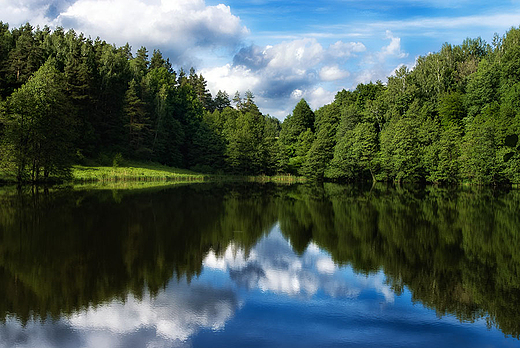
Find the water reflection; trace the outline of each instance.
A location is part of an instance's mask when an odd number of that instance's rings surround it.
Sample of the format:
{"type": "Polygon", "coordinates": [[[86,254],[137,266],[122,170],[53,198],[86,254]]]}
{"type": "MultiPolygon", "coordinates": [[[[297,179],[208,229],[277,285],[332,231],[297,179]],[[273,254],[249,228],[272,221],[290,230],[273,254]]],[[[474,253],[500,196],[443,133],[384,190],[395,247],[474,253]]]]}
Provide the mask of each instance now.
{"type": "Polygon", "coordinates": [[[212,249],[203,260],[203,269],[199,277],[188,282],[185,278],[171,280],[164,290],[152,295],[146,291],[141,295],[127,294],[124,299],[115,299],[87,307],[54,321],[32,319],[23,324],[10,315],[0,329],[1,345],[7,347],[80,347],[166,347],[190,345],[192,336],[205,329],[213,331],[224,330],[227,322],[233,318],[236,312],[256,295],[248,293],[256,290],[298,298],[300,306],[310,299],[318,297],[327,297],[354,300],[364,292],[374,291],[375,297],[390,303],[394,302],[394,295],[389,286],[384,283],[384,276],[381,271],[369,277],[357,274],[350,268],[336,266],[328,255],[312,243],[302,255],[297,255],[277,226],[265,236],[246,254],[243,248],[231,244],[218,256],[212,249]],[[221,277],[221,282],[215,282],[214,277],[221,277]]]}
{"type": "Polygon", "coordinates": [[[262,238],[254,248],[249,252],[248,256],[234,245],[230,245],[221,256],[217,256],[212,250],[204,260],[204,267],[228,273],[231,280],[238,286],[249,290],[256,289],[266,292],[308,298],[314,296],[320,291],[328,296],[336,298],[355,298],[361,293],[361,289],[369,287],[375,289],[384,296],[387,302],[394,302],[394,295],[390,287],[383,282],[384,278],[383,274],[379,272],[369,277],[352,273],[351,269],[341,268],[334,264],[330,256],[319,249],[316,244],[311,243],[302,255],[298,255],[294,252],[290,242],[283,237],[277,226],[267,237],[262,238]]]}
{"type": "MultiPolygon", "coordinates": [[[[466,345],[518,345],[518,339],[504,340],[503,334],[518,338],[520,330],[520,214],[520,191],[417,189],[397,189],[382,187],[364,189],[327,184],[323,187],[254,185],[201,185],[133,191],[67,191],[28,194],[8,193],[0,194],[0,321],[0,346],[117,347],[211,345],[242,341],[242,345],[290,345],[301,341],[301,336],[318,330],[308,345],[360,344],[371,345],[427,344],[428,335],[472,336],[466,345]],[[372,334],[384,328],[389,334],[386,342],[372,334]],[[503,332],[488,331],[485,326],[498,328],[503,332]],[[309,324],[295,324],[305,317],[309,324]]],[[[439,337],[430,344],[441,343],[439,337]]]]}
{"type": "Polygon", "coordinates": [[[238,300],[235,293],[229,289],[222,289],[194,284],[190,286],[184,281],[178,282],[174,281],[156,296],[147,295],[140,299],[130,294],[124,302],[114,301],[95,307],[91,307],[84,311],[72,315],[68,321],[75,330],[82,331],[96,331],[113,333],[123,336],[132,336],[135,332],[142,336],[145,331],[149,332],[148,336],[158,336],[165,340],[178,341],[185,341],[202,327],[217,330],[224,328],[226,321],[231,318],[238,307],[238,300]]]}

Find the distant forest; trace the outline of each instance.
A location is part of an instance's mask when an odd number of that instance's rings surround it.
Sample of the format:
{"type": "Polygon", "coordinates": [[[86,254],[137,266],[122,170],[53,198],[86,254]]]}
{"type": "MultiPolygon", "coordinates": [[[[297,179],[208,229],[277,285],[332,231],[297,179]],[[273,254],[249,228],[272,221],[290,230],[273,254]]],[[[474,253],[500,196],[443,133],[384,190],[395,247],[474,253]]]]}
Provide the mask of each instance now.
{"type": "Polygon", "coordinates": [[[355,90],[338,92],[333,102],[313,111],[303,98],[283,122],[260,112],[250,91],[231,97],[221,90],[214,96],[208,91],[206,79],[193,69],[174,71],[172,63],[157,50],[150,52],[143,46],[134,55],[129,45],[117,47],[98,38],[94,40],[72,30],[35,28],[28,24],[12,29],[0,21],[0,173],[14,173],[18,181],[42,181],[70,176],[72,164],[109,165],[119,158],[156,162],[206,173],[253,175],[295,174],[318,180],[339,181],[385,181],[447,183],[468,182],[481,184],[520,183],[520,148],[517,135],[520,131],[520,29],[512,28],[502,38],[496,34],[491,45],[480,39],[466,39],[459,47],[445,43],[439,52],[419,57],[413,70],[402,67],[384,83],[378,82],[358,85],[355,90]]]}

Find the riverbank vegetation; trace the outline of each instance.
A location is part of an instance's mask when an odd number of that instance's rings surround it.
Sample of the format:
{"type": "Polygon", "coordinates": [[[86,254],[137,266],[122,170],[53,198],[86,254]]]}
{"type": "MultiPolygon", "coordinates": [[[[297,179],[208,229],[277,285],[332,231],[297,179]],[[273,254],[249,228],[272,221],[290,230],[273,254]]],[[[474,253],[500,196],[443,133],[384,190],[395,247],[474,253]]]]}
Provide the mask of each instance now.
{"type": "Polygon", "coordinates": [[[121,166],[84,166],[76,165],[72,167],[72,173],[73,181],[77,183],[86,182],[107,182],[130,181],[203,181],[207,176],[187,170],[181,169],[155,164],[136,162],[138,163],[131,163],[121,166]]]}
{"type": "Polygon", "coordinates": [[[330,181],[391,181],[495,184],[520,182],[520,150],[517,146],[520,127],[520,29],[514,27],[501,37],[496,35],[491,45],[480,39],[467,39],[460,45],[445,44],[438,52],[419,57],[413,69],[402,66],[384,83],[380,81],[359,85],[352,91],[343,90],[337,93],[333,102],[313,111],[303,98],[283,121],[261,113],[250,91],[235,94],[233,98],[221,90],[213,97],[207,88],[205,79],[193,69],[175,71],[172,63],[157,50],[151,53],[143,46],[133,53],[130,46],[116,47],[98,38],[94,40],[72,31],[33,28],[29,24],[13,29],[0,21],[0,178],[22,182],[36,182],[79,178],[83,175],[103,175],[102,171],[87,170],[85,164],[108,162],[111,167],[121,159],[159,163],[165,166],[188,169],[197,173],[225,175],[290,175],[330,181]]]}

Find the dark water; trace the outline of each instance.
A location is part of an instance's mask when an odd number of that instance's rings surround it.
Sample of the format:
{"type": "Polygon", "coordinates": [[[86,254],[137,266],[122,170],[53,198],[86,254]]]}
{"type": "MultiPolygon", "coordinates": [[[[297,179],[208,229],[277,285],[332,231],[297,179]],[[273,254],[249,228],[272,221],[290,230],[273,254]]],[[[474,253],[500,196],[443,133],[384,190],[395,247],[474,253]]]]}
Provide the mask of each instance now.
{"type": "Polygon", "coordinates": [[[327,184],[322,187],[239,184],[233,185],[196,185],[138,190],[109,190],[0,193],[0,347],[284,347],[440,347],[520,347],[520,192],[470,189],[447,190],[436,188],[357,188],[327,184]]]}

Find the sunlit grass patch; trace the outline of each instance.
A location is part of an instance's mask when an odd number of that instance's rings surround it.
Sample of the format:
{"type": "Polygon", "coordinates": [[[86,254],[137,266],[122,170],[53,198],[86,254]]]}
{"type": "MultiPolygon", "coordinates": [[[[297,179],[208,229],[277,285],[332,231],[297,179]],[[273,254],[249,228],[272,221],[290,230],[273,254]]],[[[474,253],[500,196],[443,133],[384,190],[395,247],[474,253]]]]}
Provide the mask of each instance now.
{"type": "Polygon", "coordinates": [[[173,180],[192,181],[204,181],[207,176],[184,169],[174,168],[152,163],[127,163],[125,166],[115,167],[102,166],[94,167],[81,166],[77,165],[73,167],[72,173],[74,182],[106,182],[129,181],[169,181],[173,180]]]}

